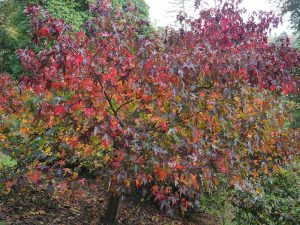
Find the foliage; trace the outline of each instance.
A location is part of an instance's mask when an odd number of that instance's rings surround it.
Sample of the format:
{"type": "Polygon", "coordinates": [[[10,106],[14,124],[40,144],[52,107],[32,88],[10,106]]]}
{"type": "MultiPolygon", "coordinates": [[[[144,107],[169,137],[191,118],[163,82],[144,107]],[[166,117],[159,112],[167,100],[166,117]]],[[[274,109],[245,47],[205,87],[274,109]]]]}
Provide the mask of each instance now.
{"type": "Polygon", "coordinates": [[[256,224],[299,224],[300,220],[299,188],[300,182],[299,164],[294,162],[286,166],[279,171],[271,176],[263,176],[259,182],[258,182],[255,190],[243,191],[235,188],[233,189],[229,189],[225,187],[217,192],[208,193],[204,193],[199,200],[198,210],[214,215],[219,218],[223,225],[256,224]]]}
{"type": "MultiPolygon", "coordinates": [[[[285,0],[283,1],[275,1],[283,14],[290,14],[290,20],[292,27],[292,28],[298,35],[300,32],[300,1],[298,0],[285,0]]],[[[293,126],[296,127],[300,127],[300,110],[299,105],[298,106],[295,112],[295,117],[293,121],[293,126]]],[[[298,37],[293,46],[299,50],[300,48],[300,40],[299,35],[298,37]]],[[[300,102],[300,96],[298,96],[298,98],[293,99],[299,104],[300,102]]],[[[299,70],[298,72],[298,77],[299,75],[299,70]]]]}
{"type": "Polygon", "coordinates": [[[294,112],[294,117],[292,121],[292,124],[291,125],[296,128],[300,128],[300,98],[299,93],[298,95],[293,98],[293,99],[296,103],[297,105],[294,112]]]}
{"type": "MultiPolygon", "coordinates": [[[[9,156],[0,152],[0,172],[2,175],[3,176],[9,177],[9,173],[15,168],[16,168],[17,162],[14,160],[9,156]]],[[[11,189],[3,182],[1,182],[0,187],[0,192],[4,191],[8,191],[11,189]]],[[[1,220],[0,222],[1,224],[1,220]]]]}
{"type": "Polygon", "coordinates": [[[212,215],[219,219],[220,223],[223,225],[239,225],[234,222],[235,218],[235,209],[232,205],[230,201],[230,193],[233,191],[226,189],[228,188],[223,187],[216,191],[209,193],[203,193],[203,194],[199,200],[199,204],[196,208],[196,210],[207,214],[212,215]]]}
{"type": "Polygon", "coordinates": [[[171,9],[169,12],[170,13],[175,13],[175,16],[180,13],[187,14],[188,4],[189,2],[190,4],[191,0],[170,0],[169,2],[171,9]]]}
{"type": "MultiPolygon", "coordinates": [[[[66,23],[71,25],[74,31],[79,31],[82,25],[87,19],[91,17],[91,13],[89,11],[89,3],[96,2],[93,0],[68,0],[64,1],[58,0],[5,0],[2,2],[0,1],[0,51],[0,71],[10,73],[17,77],[22,74],[23,71],[15,53],[17,49],[31,48],[35,47],[31,43],[28,33],[30,31],[29,24],[29,20],[23,12],[24,10],[29,4],[36,3],[43,5],[51,14],[55,18],[63,19],[66,23]]],[[[140,16],[145,19],[148,19],[148,7],[143,0],[131,0],[136,6],[138,10],[137,16],[140,16]]],[[[127,0],[113,0],[112,2],[115,9],[119,5],[126,11],[127,0]]]]}
{"type": "Polygon", "coordinates": [[[300,0],[286,0],[282,1],[274,0],[274,1],[278,6],[283,14],[290,14],[290,20],[292,27],[296,32],[300,32],[300,0]]]}
{"type": "Polygon", "coordinates": [[[299,185],[300,187],[300,177],[299,162],[298,165],[289,166],[286,168],[270,177],[263,177],[255,192],[235,192],[234,200],[233,201],[236,208],[236,220],[238,224],[292,224],[299,224],[300,220],[300,204],[299,200],[300,192],[299,185]]]}
{"type": "Polygon", "coordinates": [[[10,168],[16,166],[16,161],[15,161],[10,157],[9,156],[4,154],[0,154],[0,170],[7,168],[10,168]]]}
{"type": "Polygon", "coordinates": [[[127,9],[130,1],[134,6],[135,4],[137,14],[140,18],[145,19],[149,19],[149,7],[145,2],[145,0],[129,0],[131,1],[125,0],[111,0],[112,5],[115,9],[117,6],[121,6],[121,7],[125,12],[127,9]]]}
{"type": "Polygon", "coordinates": [[[65,23],[69,24],[73,26],[75,31],[76,29],[78,32],[80,28],[83,23],[90,17],[89,10],[89,0],[82,0],[78,1],[70,0],[63,1],[57,0],[48,0],[45,4],[46,7],[53,17],[62,19],[66,22],[65,23]]]}
{"type": "Polygon", "coordinates": [[[300,47],[300,40],[299,36],[300,32],[300,0],[286,0],[282,1],[274,0],[273,1],[277,6],[283,15],[286,14],[289,16],[291,27],[294,31],[295,35],[298,35],[297,40],[294,41],[294,47],[298,49],[299,51],[300,47]]]}
{"type": "Polygon", "coordinates": [[[22,72],[22,68],[20,62],[19,62],[15,53],[16,49],[22,48],[29,47],[31,43],[30,38],[27,33],[29,29],[29,22],[25,15],[23,15],[23,11],[27,4],[27,1],[5,0],[0,2],[0,57],[0,71],[5,71],[10,73],[14,75],[18,75],[22,72]]]}
{"type": "Polygon", "coordinates": [[[85,33],[81,31],[74,34],[62,20],[54,18],[39,6],[32,5],[25,10],[31,19],[31,35],[33,42],[41,49],[38,53],[31,49],[19,50],[18,54],[27,73],[17,85],[8,75],[1,75],[0,100],[1,136],[0,149],[6,154],[17,160],[18,169],[3,179],[9,188],[29,184],[37,186],[46,181],[53,190],[66,191],[89,183],[84,175],[86,170],[96,178],[94,182],[104,184],[109,192],[117,196],[140,189],[145,193],[151,193],[154,199],[167,213],[172,213],[174,208],[184,213],[191,207],[195,206],[202,193],[217,190],[224,178],[228,186],[234,186],[242,190],[255,190],[256,180],[275,172],[299,152],[299,130],[289,127],[290,112],[296,105],[285,96],[299,92],[299,78],[294,76],[294,72],[300,65],[299,53],[290,47],[287,39],[281,45],[269,44],[267,40],[268,30],[279,21],[272,13],[261,12],[257,16],[253,15],[246,21],[242,19],[242,11],[234,4],[226,3],[220,8],[203,10],[197,19],[184,21],[191,27],[186,31],[168,30],[164,38],[153,32],[149,35],[144,35],[145,20],[138,18],[134,7],[127,8],[127,14],[117,8],[113,14],[113,8],[104,1],[99,1],[90,8],[93,18],[85,23],[85,33]]]}

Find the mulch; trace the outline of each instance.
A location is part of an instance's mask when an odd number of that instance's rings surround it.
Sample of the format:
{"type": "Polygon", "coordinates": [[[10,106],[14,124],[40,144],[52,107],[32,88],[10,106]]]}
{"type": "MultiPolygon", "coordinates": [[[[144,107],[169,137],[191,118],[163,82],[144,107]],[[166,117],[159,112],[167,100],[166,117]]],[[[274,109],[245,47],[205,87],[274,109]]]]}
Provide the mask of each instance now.
{"type": "MultiPolygon", "coordinates": [[[[58,194],[49,196],[47,192],[39,191],[33,191],[24,193],[11,193],[7,195],[0,195],[0,225],[3,220],[5,225],[38,225],[42,224],[57,225],[100,225],[104,214],[108,199],[103,191],[83,192],[82,191],[58,194]]],[[[206,214],[196,214],[187,218],[180,217],[176,218],[171,218],[162,212],[153,204],[135,200],[129,198],[125,198],[122,203],[119,221],[120,225],[168,225],[216,225],[220,224],[217,218],[206,214]]]]}

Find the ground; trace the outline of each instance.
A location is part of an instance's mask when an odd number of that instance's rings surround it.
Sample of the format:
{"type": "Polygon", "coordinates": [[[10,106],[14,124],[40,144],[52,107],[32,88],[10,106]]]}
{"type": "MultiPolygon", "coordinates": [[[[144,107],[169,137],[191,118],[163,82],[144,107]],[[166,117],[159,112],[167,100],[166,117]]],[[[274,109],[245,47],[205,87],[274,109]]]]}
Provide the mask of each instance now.
{"type": "MultiPolygon", "coordinates": [[[[103,191],[83,192],[81,191],[50,196],[45,192],[39,192],[34,191],[24,194],[11,193],[7,195],[0,195],[0,224],[11,225],[36,225],[40,224],[63,225],[69,224],[72,225],[83,224],[92,225],[101,224],[100,219],[104,213],[107,202],[107,198],[103,191]]],[[[145,225],[149,224],[166,225],[218,225],[219,221],[215,217],[205,214],[197,214],[184,218],[170,218],[162,212],[153,204],[131,199],[132,198],[125,198],[122,204],[119,223],[122,225],[145,225]]]]}

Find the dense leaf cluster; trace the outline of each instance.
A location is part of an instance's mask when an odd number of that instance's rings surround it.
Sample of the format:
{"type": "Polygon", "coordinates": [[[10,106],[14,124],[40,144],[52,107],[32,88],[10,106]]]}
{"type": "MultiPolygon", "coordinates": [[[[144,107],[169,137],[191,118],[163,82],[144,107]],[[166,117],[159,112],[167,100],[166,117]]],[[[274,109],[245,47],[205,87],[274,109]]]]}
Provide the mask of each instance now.
{"type": "MultiPolygon", "coordinates": [[[[32,48],[36,47],[31,44],[30,36],[28,34],[30,31],[30,22],[23,12],[26,7],[30,4],[40,4],[48,10],[54,18],[59,18],[64,20],[67,24],[71,25],[74,31],[79,31],[81,28],[83,23],[93,16],[89,11],[89,3],[95,2],[95,0],[68,0],[64,1],[58,0],[5,0],[0,2],[0,72],[7,72],[17,77],[24,71],[20,64],[15,53],[17,49],[32,48]]],[[[148,19],[148,7],[144,1],[145,0],[133,0],[131,1],[137,9],[136,15],[144,19],[148,19]]],[[[127,5],[130,0],[113,0],[112,3],[113,8],[121,7],[122,11],[126,11],[127,5]]]]}

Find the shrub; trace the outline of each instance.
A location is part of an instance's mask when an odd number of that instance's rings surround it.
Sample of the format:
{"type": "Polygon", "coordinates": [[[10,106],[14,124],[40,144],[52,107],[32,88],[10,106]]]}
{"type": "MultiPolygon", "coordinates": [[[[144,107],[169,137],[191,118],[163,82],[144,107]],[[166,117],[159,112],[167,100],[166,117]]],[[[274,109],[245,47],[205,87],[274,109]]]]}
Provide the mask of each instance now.
{"type": "Polygon", "coordinates": [[[299,214],[300,210],[299,193],[300,177],[299,168],[299,163],[293,162],[270,176],[265,175],[257,182],[255,187],[248,190],[243,190],[236,188],[231,188],[225,185],[220,190],[209,193],[204,193],[199,200],[198,206],[195,210],[214,215],[221,221],[223,225],[256,224],[298,224],[300,220],[299,214]]]}
{"type": "Polygon", "coordinates": [[[256,192],[243,192],[239,191],[235,192],[233,200],[234,205],[236,208],[236,220],[238,224],[298,224],[300,221],[300,203],[299,198],[300,194],[299,190],[300,182],[299,163],[295,165],[291,165],[270,177],[262,177],[261,182],[257,185],[256,192]]]}

